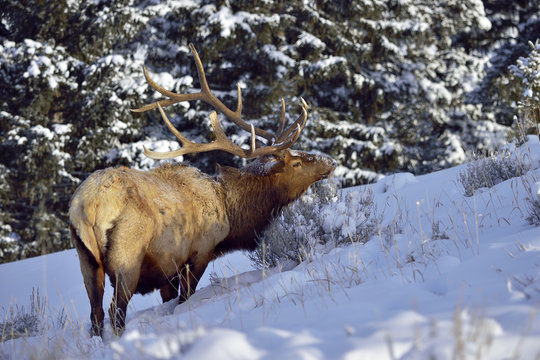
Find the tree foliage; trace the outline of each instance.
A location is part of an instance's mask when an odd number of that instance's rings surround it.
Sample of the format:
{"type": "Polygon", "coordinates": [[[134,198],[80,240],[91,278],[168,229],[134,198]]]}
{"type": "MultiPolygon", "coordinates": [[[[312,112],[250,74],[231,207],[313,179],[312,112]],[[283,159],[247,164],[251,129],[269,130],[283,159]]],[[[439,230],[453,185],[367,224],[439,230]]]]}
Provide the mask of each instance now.
{"type": "MultiPolygon", "coordinates": [[[[235,105],[236,82],[243,86],[244,117],[262,127],[276,128],[282,96],[286,101],[289,121],[300,110],[300,96],[308,100],[310,120],[297,148],[326,152],[341,163],[336,172],[346,186],[373,181],[381,174],[404,170],[419,174],[460,163],[475,151],[493,149],[504,141],[523,91],[521,79],[507,69],[532,51],[526,43],[539,34],[538,8],[533,1],[438,0],[384,1],[379,0],[315,1],[206,0],[188,1],[111,0],[86,1],[3,0],[1,6],[0,47],[0,259],[6,261],[70,247],[67,229],[67,210],[70,197],[76,186],[96,169],[119,164],[145,169],[156,165],[142,155],[143,145],[163,151],[179,147],[156,112],[133,114],[128,110],[160,98],[146,85],[141,70],[143,63],[162,86],[177,92],[187,92],[199,86],[194,63],[187,45],[192,41],[200,53],[212,89],[229,107],[235,105]]],[[[188,137],[198,142],[212,138],[207,104],[193,103],[166,108],[171,120],[188,137]]],[[[214,172],[215,164],[242,165],[243,161],[221,153],[208,153],[185,158],[206,172],[214,172]]],[[[249,136],[222,117],[225,131],[241,144],[249,136]]]]}

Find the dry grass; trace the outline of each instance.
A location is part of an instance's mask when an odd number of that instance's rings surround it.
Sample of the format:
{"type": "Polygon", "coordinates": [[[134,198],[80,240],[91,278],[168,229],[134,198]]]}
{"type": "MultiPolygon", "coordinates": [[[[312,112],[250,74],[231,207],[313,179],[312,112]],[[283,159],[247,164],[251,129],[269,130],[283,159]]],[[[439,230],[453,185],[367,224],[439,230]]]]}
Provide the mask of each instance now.
{"type": "Polygon", "coordinates": [[[523,176],[529,169],[525,164],[510,153],[506,151],[502,151],[483,156],[478,156],[477,159],[467,164],[466,170],[461,172],[458,177],[458,181],[462,185],[465,196],[469,197],[473,196],[478,189],[485,188],[490,188],[504,181],[517,177],[523,176]]]}
{"type": "Polygon", "coordinates": [[[374,235],[378,233],[382,219],[382,214],[378,212],[374,200],[374,196],[369,188],[362,193],[352,192],[348,194],[338,193],[335,185],[330,182],[323,182],[314,186],[314,190],[283,210],[279,217],[259,236],[259,245],[255,251],[248,255],[258,269],[266,269],[279,266],[289,268],[305,261],[309,261],[315,257],[337,246],[348,245],[352,243],[365,243],[374,235]]]}

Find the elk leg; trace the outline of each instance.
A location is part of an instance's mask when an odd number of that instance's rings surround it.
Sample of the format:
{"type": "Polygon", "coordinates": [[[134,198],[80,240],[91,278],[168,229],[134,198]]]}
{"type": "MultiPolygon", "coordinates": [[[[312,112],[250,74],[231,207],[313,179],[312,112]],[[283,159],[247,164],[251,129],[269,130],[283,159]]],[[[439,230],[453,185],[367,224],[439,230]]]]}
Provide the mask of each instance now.
{"type": "Polygon", "coordinates": [[[125,322],[127,307],[131,298],[135,292],[139,278],[144,254],[142,246],[145,242],[141,241],[141,248],[132,247],[130,256],[126,256],[125,251],[128,246],[125,239],[116,234],[123,234],[122,229],[118,226],[118,231],[114,234],[109,234],[114,240],[108,242],[112,245],[108,250],[107,255],[108,264],[106,264],[109,270],[108,274],[110,278],[114,291],[113,298],[110,305],[109,312],[110,319],[113,331],[117,336],[121,336],[125,328],[125,322]]]}
{"type": "Polygon", "coordinates": [[[121,336],[125,328],[125,321],[128,304],[136,288],[139,274],[139,269],[127,269],[129,270],[118,273],[110,279],[114,288],[114,293],[109,310],[109,314],[113,331],[117,336],[121,336]]]}
{"type": "Polygon", "coordinates": [[[102,336],[104,313],[102,304],[105,284],[105,275],[103,265],[97,261],[90,251],[84,244],[78,235],[74,227],[70,226],[72,241],[78,254],[81,271],[90,303],[91,309],[90,317],[91,323],[91,336],[102,336]]]}
{"type": "Polygon", "coordinates": [[[162,298],[163,303],[167,302],[173,299],[178,296],[180,281],[179,276],[175,276],[171,279],[169,279],[168,283],[160,288],[160,294],[162,298]]]}
{"type": "Polygon", "coordinates": [[[184,266],[181,272],[181,285],[180,292],[179,303],[185,302],[195,291],[199,281],[203,274],[208,264],[212,257],[212,255],[201,257],[196,253],[190,257],[190,261],[184,266]]]}
{"type": "Polygon", "coordinates": [[[91,306],[91,313],[90,315],[92,327],[92,336],[102,336],[103,330],[104,311],[103,310],[103,298],[105,282],[105,275],[104,270],[102,266],[99,266],[96,270],[89,282],[91,282],[92,294],[88,289],[90,286],[86,285],[87,281],[85,280],[85,285],[90,300],[91,306]]]}

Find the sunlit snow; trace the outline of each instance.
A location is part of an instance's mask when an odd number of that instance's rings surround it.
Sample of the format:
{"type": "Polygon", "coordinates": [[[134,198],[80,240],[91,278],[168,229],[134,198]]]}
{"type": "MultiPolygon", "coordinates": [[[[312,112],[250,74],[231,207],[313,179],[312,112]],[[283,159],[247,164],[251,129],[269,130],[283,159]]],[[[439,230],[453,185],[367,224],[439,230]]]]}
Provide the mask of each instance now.
{"type": "MultiPolygon", "coordinates": [[[[529,224],[525,219],[529,195],[539,197],[540,144],[537,137],[530,137],[526,146],[513,149],[515,156],[528,160],[532,169],[522,177],[510,179],[490,188],[479,189],[474,197],[465,197],[457,179],[465,165],[421,176],[406,173],[389,176],[372,185],[345,189],[331,205],[334,218],[325,228],[340,226],[343,231],[354,228],[347,210],[354,209],[355,198],[370,190],[382,218],[380,233],[364,244],[356,243],[320,252],[312,259],[289,270],[280,269],[256,270],[244,254],[235,253],[211,263],[196,292],[187,303],[177,305],[175,300],[161,305],[158,293],[133,297],[128,311],[126,331],[121,338],[114,337],[107,323],[104,339],[89,337],[89,307],[75,250],[0,265],[0,305],[5,309],[27,304],[33,286],[46,298],[46,327],[41,335],[3,341],[0,354],[7,358],[53,357],[109,359],[132,358],[244,359],[289,358],[318,359],[340,358],[349,359],[449,359],[457,357],[491,359],[536,359],[540,353],[540,324],[537,313],[540,300],[540,228],[529,224]],[[63,308],[67,317],[64,328],[55,325],[55,319],[63,308]],[[525,191],[530,182],[532,191],[525,191]]],[[[108,285],[103,307],[108,307],[112,292],[108,285]]]]}

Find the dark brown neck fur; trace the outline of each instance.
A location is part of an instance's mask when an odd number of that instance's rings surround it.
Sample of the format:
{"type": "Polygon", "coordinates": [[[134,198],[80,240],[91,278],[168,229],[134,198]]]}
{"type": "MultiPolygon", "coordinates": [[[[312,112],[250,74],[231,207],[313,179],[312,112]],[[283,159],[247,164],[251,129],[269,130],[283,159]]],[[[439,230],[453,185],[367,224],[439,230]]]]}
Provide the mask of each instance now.
{"type": "Polygon", "coordinates": [[[225,190],[225,201],[231,230],[229,234],[215,249],[215,255],[218,256],[236,250],[253,250],[257,247],[256,234],[260,233],[289,201],[285,195],[283,189],[279,190],[275,183],[274,175],[255,175],[231,168],[224,168],[221,173],[220,180],[225,190]]]}

